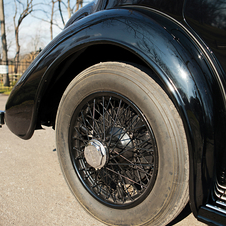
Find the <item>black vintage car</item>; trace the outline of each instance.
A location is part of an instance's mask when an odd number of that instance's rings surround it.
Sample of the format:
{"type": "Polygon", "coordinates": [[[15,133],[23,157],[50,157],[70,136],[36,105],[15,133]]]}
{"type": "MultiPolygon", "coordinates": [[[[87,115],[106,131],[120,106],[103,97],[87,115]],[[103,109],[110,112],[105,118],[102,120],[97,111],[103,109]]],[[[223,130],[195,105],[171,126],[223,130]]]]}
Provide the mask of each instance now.
{"type": "Polygon", "coordinates": [[[68,22],[65,28],[39,55],[28,68],[16,85],[8,99],[5,112],[1,112],[1,125],[5,121],[10,130],[23,139],[30,139],[33,133],[43,125],[52,126],[56,131],[56,142],[59,161],[65,178],[72,192],[84,208],[92,215],[108,225],[166,225],[176,217],[189,201],[192,212],[200,221],[217,225],[226,225],[226,64],[226,0],[96,0],[75,13],[68,22]]]}

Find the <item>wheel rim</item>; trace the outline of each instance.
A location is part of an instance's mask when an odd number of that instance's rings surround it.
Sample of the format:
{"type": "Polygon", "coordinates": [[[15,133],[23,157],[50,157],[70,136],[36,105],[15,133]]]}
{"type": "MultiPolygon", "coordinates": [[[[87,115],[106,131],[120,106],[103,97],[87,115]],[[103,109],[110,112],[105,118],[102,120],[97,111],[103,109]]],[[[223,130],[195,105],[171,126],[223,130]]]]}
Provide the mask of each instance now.
{"type": "Polygon", "coordinates": [[[156,179],[158,168],[158,154],[154,134],[150,126],[145,117],[136,105],[122,95],[111,92],[99,92],[92,94],[81,102],[75,110],[71,120],[71,125],[69,131],[70,154],[73,166],[80,180],[89,193],[99,201],[108,206],[115,208],[130,208],[142,202],[152,190],[156,179]]]}

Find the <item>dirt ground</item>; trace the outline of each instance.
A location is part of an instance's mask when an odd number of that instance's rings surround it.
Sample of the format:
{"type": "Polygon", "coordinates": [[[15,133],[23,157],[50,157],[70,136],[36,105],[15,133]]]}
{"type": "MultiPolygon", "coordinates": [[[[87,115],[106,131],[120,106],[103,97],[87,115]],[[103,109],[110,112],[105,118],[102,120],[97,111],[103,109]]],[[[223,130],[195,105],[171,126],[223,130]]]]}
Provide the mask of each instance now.
{"type": "MultiPolygon", "coordinates": [[[[104,225],[89,215],[79,204],[73,196],[67,186],[60,169],[58,162],[55,144],[55,132],[50,128],[36,131],[31,139],[26,141],[19,138],[10,132],[5,124],[0,130],[0,176],[1,180],[0,187],[0,226],[7,226],[11,225],[22,226],[53,225],[70,226],[74,225],[79,226],[100,226],[104,225]]],[[[198,222],[191,212],[188,205],[180,216],[170,225],[183,226],[204,226],[205,224],[198,222]]],[[[0,94],[0,110],[4,110],[4,108],[7,97],[0,94]]]]}

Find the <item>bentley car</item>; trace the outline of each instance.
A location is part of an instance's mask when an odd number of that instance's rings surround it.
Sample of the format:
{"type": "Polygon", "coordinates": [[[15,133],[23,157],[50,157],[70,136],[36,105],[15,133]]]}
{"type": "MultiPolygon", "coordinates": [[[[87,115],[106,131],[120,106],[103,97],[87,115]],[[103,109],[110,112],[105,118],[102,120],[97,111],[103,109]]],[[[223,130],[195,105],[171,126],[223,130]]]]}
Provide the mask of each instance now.
{"type": "Polygon", "coordinates": [[[44,126],[52,126],[56,133],[56,146],[61,167],[68,186],[81,205],[93,216],[107,225],[167,225],[180,213],[189,202],[191,210],[197,219],[210,225],[226,225],[226,0],[96,0],[83,7],[70,18],[64,29],[36,58],[22,76],[12,91],[6,104],[5,110],[1,112],[1,125],[5,122],[10,130],[22,139],[30,139],[36,129],[40,129],[44,126]]]}

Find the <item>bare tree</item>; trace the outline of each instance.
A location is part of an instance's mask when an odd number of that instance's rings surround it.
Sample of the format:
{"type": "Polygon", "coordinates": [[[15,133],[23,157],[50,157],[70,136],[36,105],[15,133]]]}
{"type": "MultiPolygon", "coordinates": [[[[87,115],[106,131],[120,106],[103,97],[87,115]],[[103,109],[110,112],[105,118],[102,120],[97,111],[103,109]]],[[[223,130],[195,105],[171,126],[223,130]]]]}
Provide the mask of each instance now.
{"type": "Polygon", "coordinates": [[[54,8],[55,2],[56,4],[58,0],[53,1],[55,0],[51,0],[52,5],[51,12],[50,27],[50,31],[51,41],[53,38],[53,20],[54,12],[54,8]]]}
{"type": "Polygon", "coordinates": [[[59,12],[60,13],[63,25],[65,26],[65,24],[62,11],[61,4],[63,4],[67,10],[68,14],[68,18],[70,18],[73,13],[79,10],[79,7],[80,9],[83,5],[83,0],[76,0],[76,4],[73,4],[75,5],[71,7],[71,1],[69,0],[67,0],[67,4],[65,4],[63,0],[58,0],[58,4],[59,12]],[[76,6],[76,11],[75,9],[76,6]]]}
{"type": "Polygon", "coordinates": [[[66,5],[68,13],[68,18],[70,18],[73,13],[77,11],[81,8],[82,8],[83,4],[83,0],[76,0],[76,4],[72,7],[71,6],[71,1],[69,0],[67,0],[67,7],[66,5]],[[76,11],[75,9],[76,6],[76,11]]]}
{"type": "Polygon", "coordinates": [[[8,53],[13,45],[13,42],[14,38],[13,37],[13,33],[12,26],[6,26],[7,41],[7,51],[8,53]]]}
{"type": "MultiPolygon", "coordinates": [[[[58,5],[59,11],[62,21],[62,22],[65,27],[65,24],[62,11],[61,6],[62,0],[58,0],[58,5]]],[[[71,0],[67,0],[69,1],[71,0]]],[[[64,3],[63,2],[63,4],[64,4],[64,3]]]]}
{"type": "Polygon", "coordinates": [[[67,8],[68,14],[68,18],[70,18],[72,13],[73,13],[73,11],[70,6],[70,0],[67,0],[67,8]]]}
{"type": "Polygon", "coordinates": [[[29,43],[28,44],[28,49],[29,51],[27,52],[32,52],[30,51],[35,52],[40,51],[43,47],[44,45],[42,39],[42,32],[41,28],[40,28],[36,30],[36,33],[31,36],[31,39],[29,43]]]}
{"type": "MultiPolygon", "coordinates": [[[[20,49],[19,38],[19,29],[22,22],[33,10],[33,0],[26,0],[26,3],[23,3],[19,0],[14,0],[15,6],[15,13],[13,18],[14,22],[15,37],[16,45],[16,51],[15,60],[17,64],[19,60],[20,49]],[[21,11],[17,20],[17,17],[18,13],[19,9],[18,10],[19,6],[22,7],[22,13],[21,11]]],[[[17,72],[17,65],[15,65],[15,72],[17,72]]]]}
{"type": "Polygon", "coordinates": [[[83,5],[83,0],[77,0],[76,3],[76,7],[77,5],[76,10],[77,11],[78,11],[80,7],[81,8],[83,5]]]}
{"type": "Polygon", "coordinates": [[[57,26],[58,28],[63,29],[57,22],[57,21],[54,20],[54,16],[56,12],[55,5],[59,0],[49,0],[51,1],[43,2],[43,1],[37,4],[40,6],[33,11],[40,12],[41,12],[42,17],[40,17],[40,15],[35,14],[35,13],[31,15],[35,18],[50,24],[50,35],[51,41],[53,38],[53,26],[57,26]]]}
{"type": "MultiPolygon", "coordinates": [[[[71,4],[72,1],[70,0],[48,0],[45,2],[46,1],[39,2],[39,9],[35,8],[37,9],[34,11],[39,11],[46,16],[42,17],[44,16],[41,17],[34,13],[32,16],[38,19],[48,23],[50,24],[50,35],[51,41],[53,38],[53,30],[54,26],[56,26],[61,29],[63,29],[62,25],[56,20],[56,14],[59,13],[62,21],[63,26],[65,26],[65,21],[66,21],[64,17],[65,13],[65,9],[67,10],[68,18],[69,19],[73,13],[83,5],[83,0],[74,0],[74,4],[71,4]],[[56,3],[58,3],[58,11],[56,8],[56,3]]],[[[16,0],[18,1],[20,0],[16,0]]]]}

